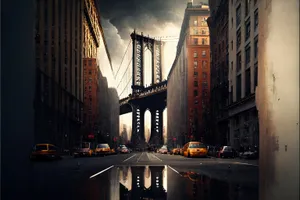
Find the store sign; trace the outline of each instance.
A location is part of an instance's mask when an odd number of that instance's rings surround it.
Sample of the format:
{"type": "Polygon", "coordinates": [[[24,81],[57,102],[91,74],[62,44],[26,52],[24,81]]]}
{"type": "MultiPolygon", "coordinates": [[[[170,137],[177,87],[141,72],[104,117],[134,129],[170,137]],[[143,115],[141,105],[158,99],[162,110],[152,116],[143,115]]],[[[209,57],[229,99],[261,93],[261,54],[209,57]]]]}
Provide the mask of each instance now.
{"type": "Polygon", "coordinates": [[[93,134],[89,134],[88,137],[90,139],[94,139],[94,135],[93,134]]]}

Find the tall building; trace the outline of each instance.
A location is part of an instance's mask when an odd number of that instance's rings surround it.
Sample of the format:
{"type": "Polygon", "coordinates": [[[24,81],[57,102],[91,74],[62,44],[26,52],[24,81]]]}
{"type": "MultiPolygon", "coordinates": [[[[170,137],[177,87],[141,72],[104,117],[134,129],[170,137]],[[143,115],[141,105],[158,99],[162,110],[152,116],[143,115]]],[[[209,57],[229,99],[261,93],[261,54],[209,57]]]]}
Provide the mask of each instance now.
{"type": "Polygon", "coordinates": [[[209,29],[206,21],[209,16],[209,8],[207,5],[201,4],[196,5],[191,2],[189,2],[185,11],[185,15],[183,21],[175,59],[168,76],[168,95],[167,99],[168,111],[168,133],[170,137],[176,137],[179,144],[183,145],[186,142],[190,140],[199,140],[204,141],[205,132],[204,117],[209,104],[210,88],[210,62],[209,29]]]}
{"type": "Polygon", "coordinates": [[[228,48],[229,50],[228,41],[228,0],[209,0],[210,14],[210,18],[209,16],[208,21],[210,32],[211,58],[211,92],[209,122],[209,144],[227,145],[229,141],[228,140],[228,114],[227,110],[228,102],[228,78],[229,60],[228,62],[229,55],[228,48]]]}
{"type": "Polygon", "coordinates": [[[99,83],[100,85],[99,74],[99,68],[98,66],[95,58],[83,58],[84,74],[84,123],[86,126],[86,132],[87,130],[89,134],[90,133],[98,132],[99,114],[99,96],[100,90],[99,83]]]}
{"type": "Polygon", "coordinates": [[[241,145],[246,146],[250,146],[254,145],[258,146],[259,142],[258,117],[255,101],[255,91],[258,79],[258,18],[258,1],[250,1],[232,0],[229,4],[229,13],[228,18],[229,24],[228,28],[229,32],[229,39],[228,43],[229,47],[229,102],[228,110],[229,120],[229,127],[230,127],[228,140],[230,145],[237,147],[241,145]]]}
{"type": "Polygon", "coordinates": [[[86,5],[83,1],[79,0],[69,1],[65,0],[57,1],[37,0],[36,5],[35,38],[36,60],[36,84],[35,107],[35,142],[51,142],[63,148],[69,148],[79,136],[83,118],[82,112],[83,106],[83,84],[82,77],[83,73],[82,58],[82,19],[84,16],[83,10],[86,5]]]}
{"type": "MultiPolygon", "coordinates": [[[[84,118],[83,114],[84,108],[90,109],[89,106],[90,94],[84,98],[84,89],[90,82],[88,74],[83,74],[84,70],[83,62],[92,62],[92,67],[95,72],[91,83],[96,87],[97,80],[96,71],[99,70],[97,58],[97,49],[100,45],[103,35],[98,14],[96,9],[94,0],[62,0],[58,1],[40,0],[36,2],[36,22],[35,27],[36,33],[35,37],[36,43],[36,67],[37,71],[36,80],[36,97],[35,102],[36,118],[35,123],[36,142],[51,142],[63,148],[69,148],[79,141],[82,135],[86,133],[83,124],[84,118]],[[84,83],[84,77],[89,79],[84,83]],[[88,102],[88,106],[83,104],[88,102]]],[[[97,100],[97,95],[93,93],[92,102],[94,109],[98,105],[97,100]]],[[[96,110],[92,115],[96,116],[96,110]]],[[[96,122],[90,121],[91,125],[96,122]]]]}

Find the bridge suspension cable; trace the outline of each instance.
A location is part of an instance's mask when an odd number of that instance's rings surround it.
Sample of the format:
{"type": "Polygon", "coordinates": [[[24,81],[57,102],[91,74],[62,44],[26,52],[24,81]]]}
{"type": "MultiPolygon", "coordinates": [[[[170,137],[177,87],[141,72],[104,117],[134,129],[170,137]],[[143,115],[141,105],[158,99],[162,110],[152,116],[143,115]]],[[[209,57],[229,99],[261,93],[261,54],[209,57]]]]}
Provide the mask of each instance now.
{"type": "MultiPolygon", "coordinates": [[[[117,86],[117,90],[119,88],[120,84],[122,81],[122,80],[124,77],[126,73],[130,67],[131,62],[132,62],[132,57],[130,61],[130,62],[129,62],[127,67],[120,80],[117,86]]],[[[131,77],[132,79],[132,76],[131,77]]]]}
{"type": "Polygon", "coordinates": [[[126,89],[129,89],[127,88],[129,84],[132,80],[131,81],[132,77],[132,75],[129,80],[126,84],[122,91],[119,95],[119,97],[121,97],[123,93],[124,93],[126,89]]]}
{"type": "Polygon", "coordinates": [[[126,54],[132,41],[130,40],[129,39],[129,44],[128,44],[124,54],[122,58],[121,62],[115,75],[114,76],[115,80],[121,67],[124,60],[126,54]]]}

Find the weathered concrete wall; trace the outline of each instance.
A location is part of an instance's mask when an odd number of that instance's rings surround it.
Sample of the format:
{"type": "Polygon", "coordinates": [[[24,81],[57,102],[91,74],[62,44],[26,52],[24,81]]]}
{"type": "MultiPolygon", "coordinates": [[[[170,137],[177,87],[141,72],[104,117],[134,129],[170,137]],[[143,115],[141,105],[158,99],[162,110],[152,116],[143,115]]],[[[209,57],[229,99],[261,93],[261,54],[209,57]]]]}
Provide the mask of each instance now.
{"type": "Polygon", "coordinates": [[[294,200],[299,199],[299,0],[290,0],[286,1],[278,0],[260,0],[259,23],[259,59],[258,84],[256,101],[259,112],[260,134],[260,158],[259,162],[260,180],[260,200],[277,200],[287,199],[294,200]]]}

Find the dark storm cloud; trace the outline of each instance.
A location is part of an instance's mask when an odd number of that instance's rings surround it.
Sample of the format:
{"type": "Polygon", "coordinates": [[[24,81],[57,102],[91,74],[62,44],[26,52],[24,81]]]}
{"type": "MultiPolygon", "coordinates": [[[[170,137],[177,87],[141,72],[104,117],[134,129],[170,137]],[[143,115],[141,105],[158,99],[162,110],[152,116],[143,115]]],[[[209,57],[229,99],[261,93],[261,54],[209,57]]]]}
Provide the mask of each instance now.
{"type": "MultiPolygon", "coordinates": [[[[139,32],[143,32],[145,35],[160,36],[169,36],[163,34],[171,34],[161,32],[167,25],[172,24],[179,28],[180,28],[183,18],[185,8],[187,4],[187,0],[97,0],[97,6],[100,12],[102,26],[103,26],[106,39],[113,59],[118,60],[118,57],[123,57],[119,54],[122,49],[124,51],[131,32],[135,29],[139,32]],[[115,48],[119,46],[119,49],[115,48]]],[[[207,3],[207,0],[203,0],[202,2],[207,3]]]]}

